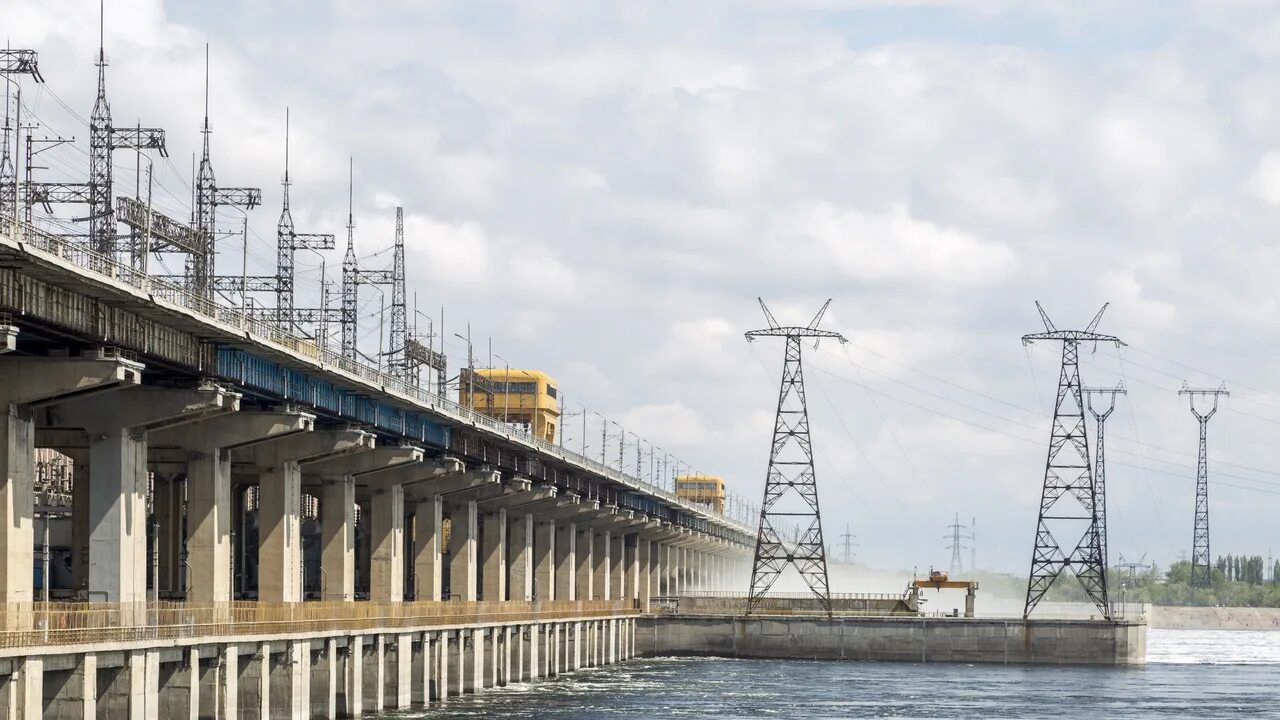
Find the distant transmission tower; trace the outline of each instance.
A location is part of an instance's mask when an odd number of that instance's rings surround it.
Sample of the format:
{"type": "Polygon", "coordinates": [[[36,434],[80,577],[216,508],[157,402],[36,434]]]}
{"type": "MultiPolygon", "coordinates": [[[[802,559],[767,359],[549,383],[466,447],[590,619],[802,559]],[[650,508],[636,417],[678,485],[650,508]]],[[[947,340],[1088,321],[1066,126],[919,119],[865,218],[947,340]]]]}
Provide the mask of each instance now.
{"type": "Polygon", "coordinates": [[[943,538],[949,539],[951,544],[947,547],[952,551],[951,561],[948,570],[952,573],[957,574],[961,573],[963,569],[962,562],[963,540],[971,539],[973,535],[967,535],[961,532],[968,528],[959,522],[958,513],[954,517],[953,523],[947,526],[951,531],[950,535],[943,538]]]}
{"type": "Polygon", "coordinates": [[[1084,388],[1084,392],[1088,408],[1095,420],[1096,433],[1095,462],[1095,476],[1096,500],[1099,518],[1099,528],[1101,556],[1105,566],[1109,567],[1109,550],[1107,532],[1107,517],[1105,455],[1105,424],[1115,407],[1116,396],[1126,394],[1125,387],[1121,384],[1113,388],[1084,388]],[[1098,407],[1101,407],[1101,400],[1104,396],[1108,400],[1106,410],[1100,410],[1094,407],[1094,398],[1099,398],[1098,407]]]}
{"type": "Polygon", "coordinates": [[[1207,440],[1207,429],[1210,418],[1216,413],[1220,396],[1230,395],[1224,385],[1216,389],[1192,388],[1185,385],[1179,392],[1179,396],[1188,396],[1191,412],[1199,422],[1199,445],[1191,570],[1190,581],[1193,586],[1208,586],[1211,578],[1208,501],[1207,440]],[[1196,408],[1196,397],[1212,397],[1212,408],[1207,412],[1202,412],[1196,408]]]}
{"type": "Polygon", "coordinates": [[[841,536],[843,543],[843,559],[845,563],[851,563],[853,558],[853,553],[852,548],[857,546],[857,543],[852,541],[856,538],[856,534],[851,533],[850,526],[847,522],[845,531],[841,536]]]}
{"type": "Polygon", "coordinates": [[[1111,618],[1107,589],[1107,570],[1102,554],[1102,532],[1100,524],[1104,519],[1099,512],[1088,447],[1078,360],[1079,344],[1083,342],[1125,344],[1116,337],[1094,332],[1107,307],[1105,303],[1084,331],[1058,331],[1037,301],[1036,305],[1046,332],[1023,335],[1024,345],[1040,340],[1060,341],[1062,345],[1061,370],[1044,476],[1037,528],[1023,618],[1029,615],[1064,570],[1072,570],[1090,598],[1106,618],[1111,618]],[[1082,533],[1070,555],[1064,553],[1055,533],[1082,533]]]}
{"type": "Polygon", "coordinates": [[[745,333],[749,342],[758,337],[786,337],[785,356],[770,457],[762,506],[747,609],[747,615],[757,609],[764,596],[787,565],[794,565],[826,612],[831,612],[825,550],[822,531],[801,362],[802,339],[815,337],[815,345],[823,338],[834,338],[843,343],[848,341],[838,333],[817,329],[830,301],[826,302],[806,327],[780,326],[761,298],[760,303],[769,327],[745,333]],[[790,518],[797,518],[799,523],[808,525],[790,548],[785,543],[778,525],[788,523],[790,518]],[[794,493],[801,501],[781,502],[794,493]]]}

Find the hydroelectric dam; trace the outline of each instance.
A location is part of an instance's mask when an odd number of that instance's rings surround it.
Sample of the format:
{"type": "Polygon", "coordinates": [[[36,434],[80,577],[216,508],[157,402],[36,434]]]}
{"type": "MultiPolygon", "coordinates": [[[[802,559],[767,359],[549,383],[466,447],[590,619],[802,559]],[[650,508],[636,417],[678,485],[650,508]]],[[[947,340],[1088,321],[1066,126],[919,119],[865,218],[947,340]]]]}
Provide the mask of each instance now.
{"type": "MultiPolygon", "coordinates": [[[[163,215],[140,197],[112,196],[112,152],[165,152],[163,129],[113,126],[106,96],[104,51],[98,50],[98,97],[90,121],[88,182],[39,182],[9,174],[0,202],[0,447],[5,469],[0,483],[0,717],[35,718],[336,718],[418,707],[499,686],[655,654],[958,662],[1133,664],[1144,661],[1145,623],[1139,619],[1062,620],[925,617],[903,597],[834,595],[820,608],[780,596],[748,617],[743,603],[757,549],[757,515],[744,502],[693,501],[655,475],[624,459],[621,428],[617,462],[570,449],[551,432],[559,413],[545,407],[498,410],[493,395],[514,396],[512,375],[477,371],[473,357],[458,373],[458,402],[447,396],[445,357],[407,327],[403,228],[399,211],[391,269],[359,268],[349,219],[340,304],[308,308],[295,304],[294,251],[334,248],[334,236],[297,232],[290,214],[287,164],[274,276],[215,273],[218,206],[252,209],[262,203],[260,189],[220,187],[213,176],[207,119],[191,224],[163,215]],[[391,329],[386,366],[363,359],[356,346],[360,286],[391,287],[391,329]],[[87,229],[32,212],[60,202],[87,206],[87,229]],[[183,275],[157,274],[148,259],[161,254],[181,259],[183,275]],[[250,301],[252,293],[274,297],[274,308],[250,301]],[[328,327],[340,330],[341,344],[330,348],[328,327]]],[[[33,50],[4,50],[3,74],[42,83],[33,50]]],[[[17,136],[6,130],[2,167],[11,168],[17,136]]],[[[789,560],[812,544],[774,547],[789,560]]],[[[537,379],[540,394],[555,400],[545,378],[537,379]]]]}

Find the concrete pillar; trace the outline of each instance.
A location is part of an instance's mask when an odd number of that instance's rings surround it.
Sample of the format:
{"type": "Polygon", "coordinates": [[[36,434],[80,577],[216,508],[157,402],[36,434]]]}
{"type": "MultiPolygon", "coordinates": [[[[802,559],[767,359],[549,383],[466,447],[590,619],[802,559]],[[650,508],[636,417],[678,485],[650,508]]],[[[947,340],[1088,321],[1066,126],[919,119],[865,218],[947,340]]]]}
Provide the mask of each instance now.
{"type": "Polygon", "coordinates": [[[515,626],[513,636],[515,659],[514,657],[515,673],[515,678],[517,682],[523,682],[526,675],[526,658],[527,654],[525,648],[525,630],[524,626],[515,626]]]}
{"type": "Polygon", "coordinates": [[[541,624],[534,623],[529,626],[529,676],[531,680],[536,679],[541,676],[540,667],[540,656],[539,649],[541,629],[541,624]]]}
{"type": "Polygon", "coordinates": [[[437,662],[438,674],[437,686],[439,699],[446,699],[449,695],[449,660],[448,656],[450,643],[454,631],[442,631],[437,642],[438,656],[437,662]]]}
{"type": "Polygon", "coordinates": [[[594,590],[594,534],[590,526],[580,525],[578,529],[575,552],[576,567],[575,576],[575,599],[581,601],[587,601],[595,599],[594,590]]]}
{"type": "Polygon", "coordinates": [[[516,628],[513,626],[506,626],[503,630],[504,636],[503,659],[503,671],[502,676],[504,685],[509,684],[512,680],[512,666],[514,647],[516,644],[516,628]]]}
{"type": "Polygon", "coordinates": [[[264,718],[310,718],[310,646],[308,641],[288,641],[283,658],[278,662],[272,662],[268,645],[264,642],[262,654],[263,673],[268,689],[268,713],[264,718]]]}
{"type": "Polygon", "coordinates": [[[442,599],[442,514],[443,504],[441,496],[435,495],[416,502],[414,517],[414,580],[415,584],[414,595],[416,600],[438,601],[442,599]]]}
{"type": "Polygon", "coordinates": [[[540,600],[552,601],[569,599],[567,595],[560,596],[556,571],[556,559],[558,534],[554,520],[535,522],[531,515],[529,521],[533,534],[532,548],[533,552],[532,567],[533,578],[531,598],[535,597],[540,600]]]}
{"type": "Polygon", "coordinates": [[[577,621],[572,624],[572,654],[570,664],[571,668],[576,671],[582,667],[582,654],[583,624],[581,621],[577,621]]]}
{"type": "Polygon", "coordinates": [[[364,636],[352,636],[347,639],[347,660],[345,666],[345,676],[344,680],[346,704],[345,711],[345,717],[352,718],[360,718],[364,708],[363,698],[364,670],[363,664],[364,658],[364,636]]]}
{"type": "Polygon", "coordinates": [[[450,555],[450,599],[472,601],[478,600],[477,577],[477,506],[474,500],[451,504],[450,555]]]}
{"type": "Polygon", "coordinates": [[[220,695],[221,705],[224,709],[226,718],[239,718],[239,698],[238,681],[240,672],[239,667],[239,649],[237,645],[231,644],[222,647],[219,652],[222,660],[222,670],[220,695]]]}
{"type": "Polygon", "coordinates": [[[616,600],[623,600],[627,597],[626,580],[626,547],[625,536],[617,533],[612,533],[609,551],[610,562],[607,571],[610,580],[609,584],[611,589],[608,598],[616,600]]]}
{"type": "Polygon", "coordinates": [[[506,559],[507,521],[505,508],[483,514],[483,545],[481,549],[481,559],[483,563],[483,574],[482,599],[486,601],[505,601],[507,586],[507,564],[506,559]]]}
{"type": "Polygon", "coordinates": [[[7,403],[0,411],[0,475],[0,551],[0,603],[27,603],[33,601],[34,535],[33,529],[34,475],[34,427],[31,409],[7,403]]]}
{"type": "Polygon", "coordinates": [[[455,667],[457,671],[456,688],[456,695],[461,696],[467,692],[467,685],[466,680],[468,673],[467,667],[468,661],[467,642],[466,631],[460,629],[457,631],[456,662],[455,667]]]}
{"type": "Polygon", "coordinates": [[[258,590],[259,602],[302,602],[301,511],[301,466],[297,460],[277,451],[272,444],[258,449],[257,462],[259,477],[259,541],[258,590]]]}
{"type": "Polygon", "coordinates": [[[91,600],[128,603],[146,601],[146,573],[149,565],[146,548],[147,445],[144,432],[139,433],[123,427],[106,427],[89,434],[89,596],[91,600]]]}
{"type": "Polygon", "coordinates": [[[607,600],[611,599],[610,565],[611,555],[611,536],[608,530],[595,534],[593,549],[593,575],[594,591],[591,599],[600,599],[607,600]]]}
{"type": "MultiPolygon", "coordinates": [[[[509,598],[513,601],[524,602],[531,601],[534,597],[535,578],[534,571],[534,560],[537,553],[535,538],[535,525],[532,514],[519,514],[511,522],[510,547],[511,552],[509,598]]],[[[548,587],[538,582],[539,598],[545,598],[548,592],[553,592],[553,588],[548,587]]]]}
{"type": "Polygon", "coordinates": [[[188,581],[190,602],[229,602],[232,593],[230,532],[232,511],[231,492],[231,463],[229,451],[216,448],[209,448],[188,460],[187,468],[187,557],[190,568],[188,581]]]}
{"type": "Polygon", "coordinates": [[[184,479],[176,477],[161,478],[157,475],[153,484],[153,512],[157,522],[158,574],[158,594],[163,597],[185,597],[182,568],[183,531],[184,479]]]}
{"type": "Polygon", "coordinates": [[[372,498],[371,527],[371,554],[370,601],[401,602],[404,598],[404,533],[403,526],[405,514],[403,485],[397,484],[374,490],[372,498]]]}
{"type": "Polygon", "coordinates": [[[637,550],[636,572],[637,576],[636,586],[637,590],[636,595],[641,612],[649,613],[654,587],[655,564],[653,554],[654,543],[643,536],[636,536],[637,550]]]}
{"type": "Polygon", "coordinates": [[[43,716],[43,701],[44,657],[33,656],[13,661],[16,672],[10,679],[10,692],[8,712],[4,713],[7,717],[12,717],[16,720],[40,720],[43,716]]]}
{"type": "MultiPolygon", "coordinates": [[[[576,576],[577,564],[575,550],[578,529],[574,523],[553,524],[554,538],[554,599],[572,601],[578,599],[576,576]]],[[[545,577],[540,571],[539,578],[545,577]]]]}
{"type": "Polygon", "coordinates": [[[478,628],[471,631],[472,642],[471,665],[470,669],[471,676],[468,690],[473,693],[478,693],[484,689],[484,682],[485,637],[488,632],[488,628],[478,628]]]}
{"type": "Polygon", "coordinates": [[[322,599],[328,601],[353,601],[355,596],[355,490],[354,479],[350,474],[334,478],[323,478],[320,498],[321,542],[321,575],[322,599]]]}
{"type": "Polygon", "coordinates": [[[435,650],[433,642],[433,633],[424,631],[421,636],[421,656],[422,660],[420,680],[421,688],[421,703],[423,707],[429,706],[432,699],[433,672],[434,668],[433,657],[435,650]]]}
{"type": "Polygon", "coordinates": [[[396,692],[392,708],[400,710],[404,710],[410,708],[412,692],[412,656],[413,636],[408,634],[401,634],[396,637],[397,650],[396,655],[396,692]]]}

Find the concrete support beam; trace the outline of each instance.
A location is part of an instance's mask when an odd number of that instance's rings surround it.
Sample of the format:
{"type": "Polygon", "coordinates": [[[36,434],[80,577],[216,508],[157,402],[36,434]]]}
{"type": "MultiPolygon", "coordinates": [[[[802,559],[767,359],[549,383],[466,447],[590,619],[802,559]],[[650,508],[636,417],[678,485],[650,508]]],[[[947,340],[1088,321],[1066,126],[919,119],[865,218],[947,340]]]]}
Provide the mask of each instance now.
{"type": "Polygon", "coordinates": [[[0,326],[0,354],[4,354],[12,352],[16,350],[16,345],[18,330],[16,326],[8,324],[4,324],[0,326]]]}

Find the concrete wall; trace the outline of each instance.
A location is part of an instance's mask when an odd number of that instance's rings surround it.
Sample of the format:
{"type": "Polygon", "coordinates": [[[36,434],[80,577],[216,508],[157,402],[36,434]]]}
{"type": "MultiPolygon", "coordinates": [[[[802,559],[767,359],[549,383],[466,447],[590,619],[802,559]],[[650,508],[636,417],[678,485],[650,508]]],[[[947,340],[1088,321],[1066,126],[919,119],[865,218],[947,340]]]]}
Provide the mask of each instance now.
{"type": "Polygon", "coordinates": [[[1154,606],[1149,611],[1150,627],[1160,629],[1211,630],[1280,630],[1280,608],[1214,607],[1188,607],[1154,606]]]}
{"type": "Polygon", "coordinates": [[[636,651],[638,655],[700,655],[761,658],[869,660],[917,662],[966,662],[1129,665],[1146,663],[1146,625],[1140,622],[1100,622],[1065,620],[937,618],[785,617],[749,618],[726,616],[668,616],[643,616],[636,627],[636,651]]]}

